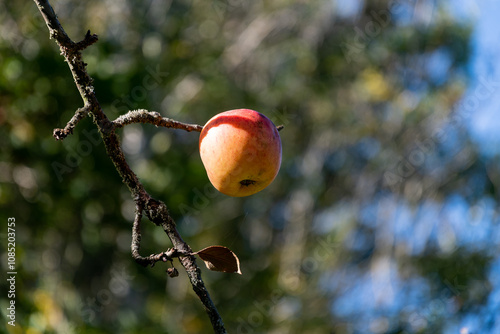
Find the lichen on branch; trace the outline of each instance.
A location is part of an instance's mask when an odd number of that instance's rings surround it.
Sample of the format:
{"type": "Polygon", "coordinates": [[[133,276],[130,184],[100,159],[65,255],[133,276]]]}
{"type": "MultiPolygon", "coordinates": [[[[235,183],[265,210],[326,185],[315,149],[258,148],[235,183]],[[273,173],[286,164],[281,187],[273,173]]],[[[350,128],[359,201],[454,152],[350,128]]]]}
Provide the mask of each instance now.
{"type": "Polygon", "coordinates": [[[189,124],[180,122],[169,118],[165,118],[161,116],[159,112],[154,111],[150,111],[143,109],[139,109],[137,110],[133,110],[124,115],[120,116],[115,120],[113,122],[116,128],[120,128],[130,124],[137,123],[148,123],[157,126],[177,129],[181,129],[189,132],[193,131],[200,132],[203,128],[202,126],[195,124],[189,124]]]}

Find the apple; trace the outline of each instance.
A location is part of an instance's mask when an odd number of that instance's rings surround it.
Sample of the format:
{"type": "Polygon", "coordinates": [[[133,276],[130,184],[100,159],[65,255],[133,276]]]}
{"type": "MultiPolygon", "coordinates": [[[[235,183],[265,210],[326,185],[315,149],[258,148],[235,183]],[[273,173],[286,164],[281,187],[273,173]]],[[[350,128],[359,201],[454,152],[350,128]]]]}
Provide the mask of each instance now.
{"type": "Polygon", "coordinates": [[[280,137],[277,129],[271,120],[259,112],[248,109],[236,109],[220,113],[211,118],[205,125],[201,131],[199,143],[200,156],[210,181],[217,190],[229,196],[240,197],[252,195],[266,188],[275,178],[280,168],[282,151],[280,137]]]}

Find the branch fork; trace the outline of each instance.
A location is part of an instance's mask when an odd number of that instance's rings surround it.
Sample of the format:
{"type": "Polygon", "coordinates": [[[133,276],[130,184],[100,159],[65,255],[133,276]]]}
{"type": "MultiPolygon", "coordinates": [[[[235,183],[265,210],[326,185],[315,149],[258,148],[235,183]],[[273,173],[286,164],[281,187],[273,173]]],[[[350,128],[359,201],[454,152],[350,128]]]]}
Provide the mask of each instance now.
{"type": "Polygon", "coordinates": [[[141,256],[139,253],[140,246],[141,236],[140,226],[142,217],[143,205],[138,203],[136,206],[136,215],[133,223],[132,232],[132,239],[131,248],[132,256],[137,263],[145,267],[149,265],[152,267],[158,262],[165,262],[170,261],[172,264],[174,258],[182,256],[190,255],[191,254],[179,250],[174,247],[167,250],[158,254],[152,254],[146,257],[141,256]]]}

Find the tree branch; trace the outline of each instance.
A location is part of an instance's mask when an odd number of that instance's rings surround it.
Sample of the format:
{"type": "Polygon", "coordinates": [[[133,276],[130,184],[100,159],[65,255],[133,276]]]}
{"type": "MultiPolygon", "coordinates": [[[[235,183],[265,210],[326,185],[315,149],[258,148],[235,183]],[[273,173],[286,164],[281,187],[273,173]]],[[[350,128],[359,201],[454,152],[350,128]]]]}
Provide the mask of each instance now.
{"type": "MultiPolygon", "coordinates": [[[[48,0],[34,0],[46,23],[51,38],[55,39],[71,71],[75,83],[84,102],[84,107],[77,110],[64,129],[55,129],[54,136],[58,139],[64,139],[87,114],[92,116],[102,138],[107,154],[113,162],[115,167],[123,182],[129,189],[136,204],[137,213],[134,221],[133,230],[132,256],[142,264],[149,262],[163,259],[166,252],[143,259],[139,254],[140,231],[139,230],[143,211],[150,221],[163,228],[173,245],[173,249],[182,254],[191,254],[192,250],[184,241],[178,232],[174,221],[168,212],[167,207],[163,202],[153,199],[147,192],[127,163],[121,148],[115,129],[134,122],[149,123],[176,128],[182,128],[188,131],[201,131],[197,125],[188,125],[159,117],[159,115],[142,111],[129,113],[129,117],[118,118],[115,122],[111,122],[104,113],[96,97],[90,76],[86,72],[86,65],[81,58],[81,51],[97,41],[97,35],[91,35],[89,30],[83,40],[77,43],[73,42],[65,32],[48,0]]],[[[193,288],[206,310],[215,333],[227,333],[222,320],[207,290],[201,277],[201,273],[193,255],[180,256],[180,261],[187,273],[193,288]]]]}
{"type": "Polygon", "coordinates": [[[142,257],[139,253],[141,237],[140,227],[142,216],[143,207],[141,203],[136,204],[136,205],[136,214],[133,225],[132,230],[132,237],[131,250],[132,256],[136,261],[139,264],[145,267],[149,265],[152,267],[156,264],[155,263],[160,261],[165,262],[169,261],[172,262],[174,257],[178,257],[182,255],[177,249],[173,248],[161,253],[157,254],[152,254],[146,257],[142,257]]]}
{"type": "Polygon", "coordinates": [[[65,138],[70,134],[72,134],[74,129],[79,122],[81,120],[88,115],[88,106],[80,108],[79,108],[71,119],[67,124],[64,129],[60,129],[58,128],[54,129],[53,134],[56,140],[61,140],[65,138]]]}
{"type": "Polygon", "coordinates": [[[203,128],[202,126],[195,124],[188,124],[173,120],[169,118],[165,118],[161,116],[158,112],[152,111],[148,111],[144,109],[140,109],[136,110],[130,111],[127,114],[120,116],[115,120],[113,122],[116,128],[121,128],[129,124],[138,123],[147,123],[162,127],[181,129],[190,132],[192,131],[201,132],[203,128]]]}

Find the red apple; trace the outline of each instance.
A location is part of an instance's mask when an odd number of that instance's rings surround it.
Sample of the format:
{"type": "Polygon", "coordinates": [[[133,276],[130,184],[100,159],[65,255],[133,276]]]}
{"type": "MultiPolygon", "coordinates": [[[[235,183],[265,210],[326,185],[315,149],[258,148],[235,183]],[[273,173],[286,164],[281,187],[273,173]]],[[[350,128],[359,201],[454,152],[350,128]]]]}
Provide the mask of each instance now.
{"type": "Polygon", "coordinates": [[[224,194],[235,197],[249,196],[266,188],[275,178],[279,170],[281,162],[281,140],[276,127],[269,118],[258,112],[248,109],[237,109],[220,113],[209,120],[204,127],[200,135],[199,146],[201,158],[209,179],[214,187],[224,194]]]}

